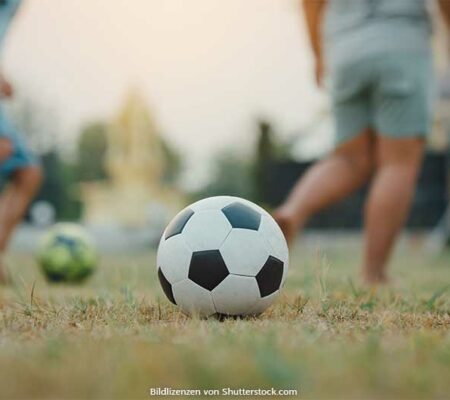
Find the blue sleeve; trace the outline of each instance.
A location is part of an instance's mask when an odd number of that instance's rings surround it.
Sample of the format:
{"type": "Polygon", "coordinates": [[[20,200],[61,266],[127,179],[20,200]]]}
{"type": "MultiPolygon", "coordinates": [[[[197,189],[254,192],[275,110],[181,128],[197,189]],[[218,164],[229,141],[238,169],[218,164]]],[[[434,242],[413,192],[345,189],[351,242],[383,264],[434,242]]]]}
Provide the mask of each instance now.
{"type": "Polygon", "coordinates": [[[21,4],[22,0],[5,0],[4,4],[0,5],[0,47],[3,45],[7,32],[14,17],[17,11],[21,4]]]}

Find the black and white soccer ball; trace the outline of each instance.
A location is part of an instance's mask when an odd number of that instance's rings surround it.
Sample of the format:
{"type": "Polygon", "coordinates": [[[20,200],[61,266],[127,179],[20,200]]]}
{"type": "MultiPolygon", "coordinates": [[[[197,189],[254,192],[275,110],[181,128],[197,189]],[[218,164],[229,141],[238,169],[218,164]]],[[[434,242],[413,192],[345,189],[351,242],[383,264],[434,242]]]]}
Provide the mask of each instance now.
{"type": "Polygon", "coordinates": [[[281,230],[275,221],[264,209],[244,199],[233,197],[214,197],[202,200],[184,209],[173,219],[164,232],[159,245],[157,257],[157,272],[163,291],[171,302],[177,305],[186,313],[206,317],[214,314],[234,316],[259,315],[275,301],[286,278],[289,259],[287,243],[281,230]]]}
{"type": "Polygon", "coordinates": [[[46,232],[41,240],[37,250],[37,260],[47,279],[51,282],[74,283],[80,283],[84,281],[95,272],[98,262],[98,254],[93,239],[81,226],[71,223],[60,223],[55,225],[46,232]]]}

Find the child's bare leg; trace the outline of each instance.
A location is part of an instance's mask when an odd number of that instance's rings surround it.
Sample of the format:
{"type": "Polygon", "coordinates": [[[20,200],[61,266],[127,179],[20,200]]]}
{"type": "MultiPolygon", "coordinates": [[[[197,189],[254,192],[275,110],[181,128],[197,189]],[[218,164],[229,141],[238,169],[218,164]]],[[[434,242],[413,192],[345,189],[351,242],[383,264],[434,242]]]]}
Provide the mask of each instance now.
{"type": "Polygon", "coordinates": [[[312,167],[299,181],[284,204],[275,211],[274,216],[285,234],[288,243],[292,242],[298,230],[304,226],[313,214],[334,203],[341,200],[362,186],[371,176],[373,168],[373,138],[371,130],[365,130],[360,135],[338,147],[333,154],[312,167]]]}
{"type": "MultiPolygon", "coordinates": [[[[14,230],[23,217],[30,203],[36,194],[42,181],[42,173],[40,167],[36,166],[30,166],[16,171],[12,177],[10,182],[0,198],[0,258],[7,248],[9,241],[14,230]]],[[[0,283],[6,281],[6,270],[0,259],[0,283]]]]}
{"type": "Polygon", "coordinates": [[[386,271],[387,263],[396,239],[404,224],[408,215],[415,191],[417,178],[420,168],[423,154],[424,144],[423,140],[418,138],[394,139],[381,136],[377,139],[376,171],[366,205],[365,216],[366,250],[365,248],[364,279],[370,284],[383,283],[386,279],[386,271]]]}

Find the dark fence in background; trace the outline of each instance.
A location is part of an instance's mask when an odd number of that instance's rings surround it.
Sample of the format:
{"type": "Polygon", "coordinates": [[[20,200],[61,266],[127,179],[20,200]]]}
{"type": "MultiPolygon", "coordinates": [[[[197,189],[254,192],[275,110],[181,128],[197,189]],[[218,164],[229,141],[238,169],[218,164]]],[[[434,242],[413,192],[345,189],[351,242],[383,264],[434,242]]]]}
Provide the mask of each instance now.
{"type": "MultiPolygon", "coordinates": [[[[447,205],[447,186],[448,158],[446,154],[429,152],[426,156],[420,176],[419,183],[412,210],[408,223],[408,227],[414,229],[430,228],[435,226],[444,215],[447,205]]],[[[361,228],[363,220],[363,208],[367,187],[366,187],[345,200],[325,210],[313,217],[308,226],[312,228],[331,229],[354,229],[361,228]]],[[[273,161],[267,167],[265,178],[265,202],[274,207],[279,205],[284,200],[299,177],[305,173],[313,162],[299,163],[291,161],[273,161]]]]}

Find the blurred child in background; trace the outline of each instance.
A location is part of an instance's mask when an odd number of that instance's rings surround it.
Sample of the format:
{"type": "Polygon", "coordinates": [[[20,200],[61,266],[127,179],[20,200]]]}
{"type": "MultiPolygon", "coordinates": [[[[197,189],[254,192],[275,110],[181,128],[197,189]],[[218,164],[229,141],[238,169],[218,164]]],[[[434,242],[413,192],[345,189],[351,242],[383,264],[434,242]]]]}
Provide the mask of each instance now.
{"type": "MultiPolygon", "coordinates": [[[[42,179],[42,172],[37,160],[24,144],[23,139],[6,118],[0,106],[0,174],[2,179],[6,184],[0,198],[0,283],[7,283],[8,277],[3,257],[14,229],[22,219],[30,203],[40,186],[42,179]]],[[[0,45],[2,45],[10,24],[14,18],[21,2],[20,0],[0,0],[0,45]]],[[[0,96],[2,102],[13,96],[13,88],[4,76],[0,68],[0,96]]]]}
{"type": "MultiPolygon", "coordinates": [[[[407,218],[413,198],[424,151],[425,138],[430,129],[432,114],[433,65],[430,38],[432,31],[428,0],[302,0],[315,60],[315,74],[318,85],[322,86],[325,74],[329,81],[337,141],[336,149],[332,154],[311,168],[295,187],[286,202],[276,211],[275,216],[290,243],[313,214],[349,195],[371,180],[371,186],[365,206],[365,252],[363,270],[363,278],[369,285],[387,282],[386,266],[397,237],[407,218]]],[[[450,1],[440,0],[440,8],[447,22],[450,22],[450,1]]]]}

